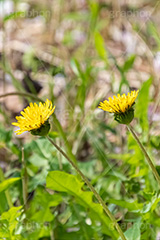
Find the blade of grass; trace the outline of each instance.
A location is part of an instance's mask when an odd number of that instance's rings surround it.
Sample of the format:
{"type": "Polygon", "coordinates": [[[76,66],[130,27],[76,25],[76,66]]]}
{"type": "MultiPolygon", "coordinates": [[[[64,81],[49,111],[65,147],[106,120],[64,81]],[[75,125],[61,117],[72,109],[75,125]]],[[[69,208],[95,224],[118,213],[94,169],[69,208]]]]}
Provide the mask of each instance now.
{"type": "MultiPolygon", "coordinates": [[[[7,191],[6,189],[5,194],[9,208],[12,208],[13,206],[11,199],[11,197],[8,190],[7,191]]],[[[0,182],[4,181],[5,180],[3,172],[1,168],[0,169],[0,182]]],[[[1,192],[1,194],[2,194],[2,193],[1,192]]]]}

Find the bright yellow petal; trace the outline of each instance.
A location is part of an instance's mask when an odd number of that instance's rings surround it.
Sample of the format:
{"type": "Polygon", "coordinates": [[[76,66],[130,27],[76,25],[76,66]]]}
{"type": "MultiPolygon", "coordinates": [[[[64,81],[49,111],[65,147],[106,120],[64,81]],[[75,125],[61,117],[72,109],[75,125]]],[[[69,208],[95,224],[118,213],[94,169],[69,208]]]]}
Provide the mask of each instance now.
{"type": "Polygon", "coordinates": [[[130,91],[132,92],[127,94],[129,95],[123,94],[124,95],[117,94],[117,96],[113,96],[113,98],[109,97],[108,100],[103,101],[105,102],[100,102],[99,107],[100,108],[105,111],[111,112],[116,114],[119,113],[124,113],[133,106],[134,103],[136,98],[137,98],[139,90],[135,91],[130,91]]]}
{"type": "Polygon", "coordinates": [[[20,128],[20,129],[16,131],[16,134],[19,135],[24,132],[34,130],[40,128],[48,119],[53,113],[55,109],[55,105],[54,107],[51,106],[53,106],[51,101],[47,99],[45,103],[41,103],[41,101],[38,106],[37,103],[30,103],[29,106],[24,109],[21,113],[22,116],[17,116],[16,118],[17,122],[13,122],[12,125],[17,126],[20,128]]]}

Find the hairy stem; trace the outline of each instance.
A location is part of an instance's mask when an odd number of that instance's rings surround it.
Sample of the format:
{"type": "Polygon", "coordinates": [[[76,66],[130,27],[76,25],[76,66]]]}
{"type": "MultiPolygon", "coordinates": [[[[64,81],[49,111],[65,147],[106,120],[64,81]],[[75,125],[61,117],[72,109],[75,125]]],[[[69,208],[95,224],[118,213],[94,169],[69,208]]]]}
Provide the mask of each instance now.
{"type": "Polygon", "coordinates": [[[140,141],[138,137],[135,132],[131,126],[132,125],[127,125],[128,129],[131,133],[138,144],[140,148],[144,154],[149,165],[151,169],[153,174],[159,185],[160,188],[160,177],[151,159],[146,151],[144,147],[140,141]]]}
{"type": "Polygon", "coordinates": [[[88,186],[91,191],[92,191],[96,198],[102,206],[104,210],[112,222],[114,227],[115,227],[117,231],[121,237],[122,240],[126,240],[126,239],[121,229],[116,220],[112,214],[103,200],[94,188],[90,182],[80,170],[76,164],[71,160],[70,159],[62,149],[57,145],[56,144],[54,141],[47,136],[48,139],[57,150],[67,159],[72,166],[80,175],[84,181],[88,186]]]}

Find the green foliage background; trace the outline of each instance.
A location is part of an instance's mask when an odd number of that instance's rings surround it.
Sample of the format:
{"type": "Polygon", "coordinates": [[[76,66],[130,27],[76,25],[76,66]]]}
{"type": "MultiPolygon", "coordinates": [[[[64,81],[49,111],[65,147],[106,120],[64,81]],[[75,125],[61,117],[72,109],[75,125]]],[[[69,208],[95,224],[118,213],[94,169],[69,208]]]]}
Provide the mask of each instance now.
{"type": "MultiPolygon", "coordinates": [[[[147,77],[140,77],[138,65],[141,59],[142,63],[154,61],[146,53],[142,56],[136,51],[129,55],[124,49],[119,56],[109,47],[110,41],[114,42],[109,35],[109,27],[114,25],[127,27],[129,22],[133,36],[138,35],[140,41],[153,54],[159,51],[160,41],[158,27],[155,22],[149,19],[145,23],[145,27],[141,32],[141,23],[135,14],[145,9],[144,5],[134,7],[126,5],[135,18],[128,20],[127,9],[122,7],[121,11],[126,11],[126,18],[111,18],[111,13],[118,11],[114,3],[99,1],[86,1],[82,8],[77,7],[76,2],[72,0],[70,4],[62,0],[56,0],[52,7],[47,2],[33,3],[29,2],[30,10],[36,9],[42,13],[49,11],[49,15],[41,14],[45,27],[43,35],[48,34],[52,35],[56,29],[62,30],[64,22],[71,22],[71,29],[64,30],[62,42],[58,43],[52,42],[50,53],[53,57],[53,62],[49,63],[39,57],[37,49],[33,47],[24,52],[21,61],[25,71],[30,71],[38,82],[37,75],[43,73],[49,76],[44,86],[47,90],[41,95],[36,93],[34,86],[30,85],[30,94],[15,76],[11,58],[3,48],[3,55],[0,61],[0,66],[3,73],[9,76],[21,103],[25,100],[27,104],[32,101],[51,99],[56,107],[55,114],[50,118],[51,128],[49,135],[55,142],[63,148],[71,160],[74,161],[98,192],[116,219],[125,235],[127,240],[156,240],[160,231],[160,198],[158,185],[139,147],[125,126],[119,124],[114,121],[112,116],[97,109],[99,102],[114,94],[128,92],[135,88],[140,90],[135,106],[135,118],[132,123],[140,139],[145,146],[157,169],[160,174],[159,159],[160,141],[158,121],[154,121],[153,116],[159,113],[159,78],[153,69],[149,69],[147,77]],[[65,87],[60,94],[53,94],[56,87],[55,79],[58,75],[65,79],[65,87]],[[108,82],[102,81],[99,76],[104,70],[109,76],[108,82]],[[75,36],[79,31],[84,39],[78,46],[75,36]],[[137,74],[137,82],[128,76],[132,73],[137,74]],[[59,16],[54,11],[54,6],[59,8],[59,16]],[[63,104],[63,111],[58,107],[63,104]],[[59,63],[55,63],[58,57],[59,63]],[[55,28],[52,21],[54,18],[55,28]]],[[[64,158],[57,151],[45,137],[34,137],[28,134],[19,138],[13,133],[14,129],[11,124],[15,116],[1,104],[0,113],[2,120],[0,124],[0,154],[5,151],[5,155],[1,154],[0,167],[0,239],[13,240],[36,240],[41,239],[46,240],[92,240],[120,240],[119,236],[112,223],[81,178],[64,158]],[[27,194],[27,203],[25,199],[24,194],[27,194]]],[[[7,24],[20,21],[31,20],[25,12],[17,10],[20,1],[14,1],[16,11],[1,18],[3,32],[7,31],[7,24]]],[[[152,9],[153,3],[158,9],[157,0],[148,6],[152,9]]]]}

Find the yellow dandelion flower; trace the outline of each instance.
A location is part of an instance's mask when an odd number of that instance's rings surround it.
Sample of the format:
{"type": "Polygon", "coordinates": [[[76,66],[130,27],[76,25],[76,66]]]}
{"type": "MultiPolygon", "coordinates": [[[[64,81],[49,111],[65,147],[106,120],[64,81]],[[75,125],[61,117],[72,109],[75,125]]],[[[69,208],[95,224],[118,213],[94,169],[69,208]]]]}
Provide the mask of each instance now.
{"type": "Polygon", "coordinates": [[[135,91],[130,92],[132,93],[128,93],[128,95],[124,94],[123,95],[117,94],[117,96],[113,96],[113,98],[109,97],[108,100],[103,101],[105,102],[100,102],[99,107],[100,108],[105,111],[107,111],[111,113],[114,113],[115,119],[116,120],[120,123],[125,124],[129,124],[132,120],[134,116],[134,111],[133,106],[138,95],[139,90],[135,91]]]}
{"type": "Polygon", "coordinates": [[[24,109],[21,113],[22,116],[16,116],[17,122],[13,122],[12,125],[17,126],[20,128],[19,130],[15,131],[17,135],[19,135],[26,131],[28,131],[32,133],[34,135],[44,136],[45,135],[49,132],[50,126],[49,122],[48,120],[51,114],[53,114],[55,107],[54,105],[54,108],[51,101],[47,99],[45,102],[45,103],[40,102],[38,106],[36,103],[30,103],[30,105],[24,109]]]}

